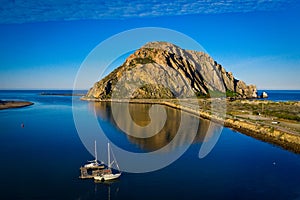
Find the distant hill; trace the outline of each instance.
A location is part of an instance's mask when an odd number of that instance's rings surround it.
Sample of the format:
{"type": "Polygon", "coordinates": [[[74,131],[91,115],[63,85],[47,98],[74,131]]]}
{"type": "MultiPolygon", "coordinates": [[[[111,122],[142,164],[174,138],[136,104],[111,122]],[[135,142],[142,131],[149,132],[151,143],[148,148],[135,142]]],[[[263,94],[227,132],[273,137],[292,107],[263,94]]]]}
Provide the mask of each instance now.
{"type": "Polygon", "coordinates": [[[246,85],[243,81],[235,79],[232,73],[227,71],[219,64],[211,58],[207,53],[190,50],[185,50],[173,44],[166,42],[150,42],[143,46],[128,57],[124,63],[100,81],[96,82],[86,95],[87,99],[109,99],[113,97],[118,98],[135,98],[140,99],[155,98],[174,98],[182,96],[186,97],[190,95],[188,90],[192,90],[196,96],[201,97],[217,96],[221,93],[231,97],[246,98],[257,98],[257,93],[256,86],[252,85],[246,85]]]}

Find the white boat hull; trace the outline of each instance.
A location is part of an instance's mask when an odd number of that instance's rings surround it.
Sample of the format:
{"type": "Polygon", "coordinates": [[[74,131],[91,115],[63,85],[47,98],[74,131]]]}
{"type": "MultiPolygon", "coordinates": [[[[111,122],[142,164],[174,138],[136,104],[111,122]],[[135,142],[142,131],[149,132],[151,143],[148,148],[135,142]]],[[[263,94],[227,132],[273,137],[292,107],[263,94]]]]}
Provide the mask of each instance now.
{"type": "Polygon", "coordinates": [[[100,181],[106,181],[116,179],[120,177],[121,175],[121,173],[116,173],[118,174],[104,174],[100,176],[95,176],[94,179],[100,181]]]}

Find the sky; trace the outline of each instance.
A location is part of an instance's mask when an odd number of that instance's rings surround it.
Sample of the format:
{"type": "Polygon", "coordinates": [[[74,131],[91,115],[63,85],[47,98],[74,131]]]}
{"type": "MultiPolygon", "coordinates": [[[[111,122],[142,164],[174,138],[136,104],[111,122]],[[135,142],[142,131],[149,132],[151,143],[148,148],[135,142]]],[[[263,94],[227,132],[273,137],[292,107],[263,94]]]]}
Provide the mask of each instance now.
{"type": "MultiPolygon", "coordinates": [[[[249,84],[256,84],[258,89],[300,89],[300,21],[300,2],[291,0],[220,0],[190,1],[186,0],[176,1],[113,1],[80,0],[70,1],[45,1],[3,0],[0,7],[0,89],[72,89],[81,65],[96,46],[107,39],[124,31],[145,27],[154,27],[165,28],[180,32],[190,37],[202,45],[207,52],[212,57],[228,71],[232,71],[235,77],[249,84]]],[[[93,81],[88,81],[80,86],[83,90],[92,87],[93,81]]],[[[99,62],[99,73],[103,67],[99,62]]],[[[184,44],[180,47],[185,48],[184,44]]]]}

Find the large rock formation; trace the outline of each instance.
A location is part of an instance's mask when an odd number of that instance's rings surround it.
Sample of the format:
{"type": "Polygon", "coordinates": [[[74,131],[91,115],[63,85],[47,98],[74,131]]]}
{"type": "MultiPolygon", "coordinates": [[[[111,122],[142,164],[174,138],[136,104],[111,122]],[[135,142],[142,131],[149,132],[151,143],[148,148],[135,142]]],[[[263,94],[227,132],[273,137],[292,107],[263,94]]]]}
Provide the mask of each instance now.
{"type": "Polygon", "coordinates": [[[130,55],[122,65],[100,81],[95,83],[93,87],[87,93],[86,98],[93,99],[126,98],[164,98],[189,97],[193,95],[200,96],[219,96],[223,93],[228,95],[242,98],[257,98],[257,93],[256,86],[252,85],[247,86],[243,81],[235,79],[232,73],[227,71],[219,64],[215,61],[206,53],[189,50],[185,50],[173,44],[165,42],[150,42],[145,45],[130,55]]]}

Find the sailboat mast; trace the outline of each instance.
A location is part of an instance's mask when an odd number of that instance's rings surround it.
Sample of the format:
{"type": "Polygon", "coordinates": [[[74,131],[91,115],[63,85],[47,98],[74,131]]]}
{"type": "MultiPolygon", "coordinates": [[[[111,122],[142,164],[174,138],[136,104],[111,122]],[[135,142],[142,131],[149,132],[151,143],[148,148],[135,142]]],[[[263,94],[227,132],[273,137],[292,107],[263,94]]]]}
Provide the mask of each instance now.
{"type": "Polygon", "coordinates": [[[95,140],[94,144],[95,148],[94,146],[95,150],[94,148],[95,154],[95,161],[99,160],[97,158],[97,151],[96,144],[96,140],[95,140]]]}
{"type": "Polygon", "coordinates": [[[108,168],[111,168],[110,157],[110,147],[108,142],[108,168]]]}

